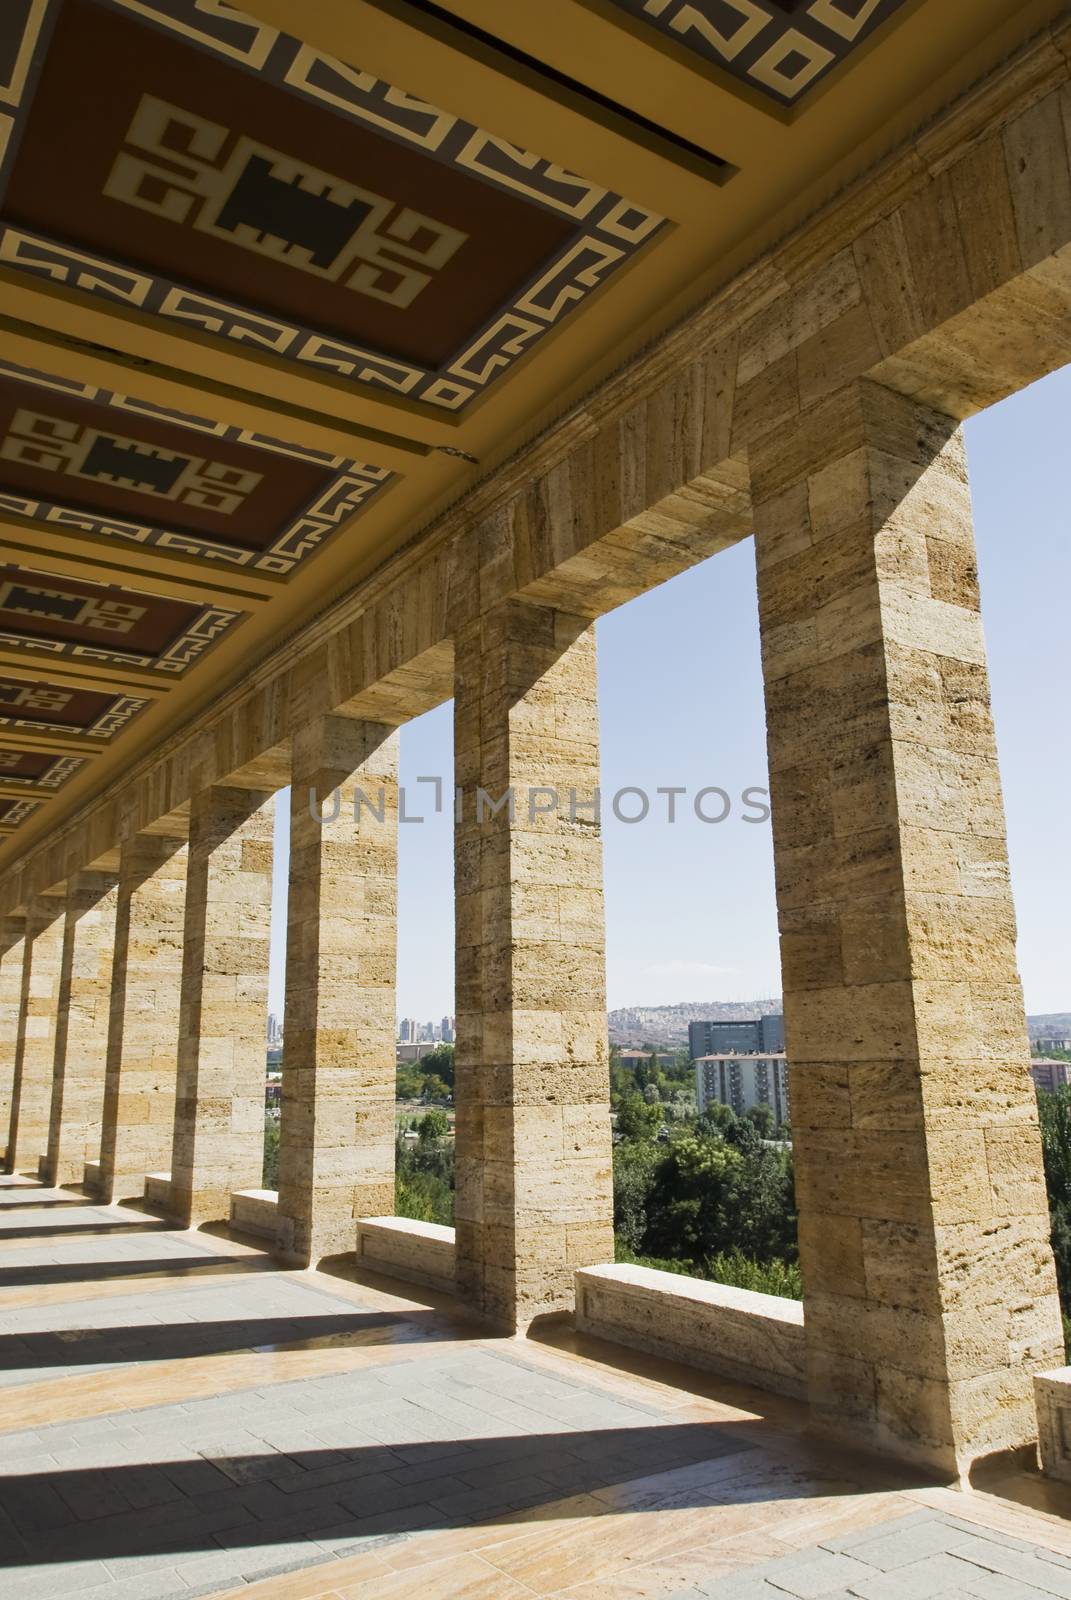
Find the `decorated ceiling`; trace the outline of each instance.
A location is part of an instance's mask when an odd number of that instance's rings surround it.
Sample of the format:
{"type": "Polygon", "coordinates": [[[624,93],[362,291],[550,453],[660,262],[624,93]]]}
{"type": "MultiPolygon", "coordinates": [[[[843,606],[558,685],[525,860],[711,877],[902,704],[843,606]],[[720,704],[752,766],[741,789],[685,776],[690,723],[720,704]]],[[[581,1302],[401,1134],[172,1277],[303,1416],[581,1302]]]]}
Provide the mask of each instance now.
{"type": "Polygon", "coordinates": [[[256,0],[241,10],[222,0],[1,0],[0,22],[0,837],[7,856],[106,784],[320,615],[541,426],[708,292],[726,261],[744,259],[816,205],[836,161],[839,182],[900,137],[926,92],[1018,8],[1006,0],[716,0],[549,0],[504,7],[494,0],[256,0]]]}

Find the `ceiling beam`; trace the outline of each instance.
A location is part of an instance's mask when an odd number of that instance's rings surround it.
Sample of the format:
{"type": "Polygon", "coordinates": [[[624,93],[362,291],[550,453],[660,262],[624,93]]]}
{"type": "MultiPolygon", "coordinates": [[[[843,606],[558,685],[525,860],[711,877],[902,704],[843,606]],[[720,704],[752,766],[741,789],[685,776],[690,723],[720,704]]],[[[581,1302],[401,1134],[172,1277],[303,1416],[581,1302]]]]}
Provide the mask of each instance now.
{"type": "Polygon", "coordinates": [[[300,444],[311,443],[310,428],[322,439],[325,427],[344,443],[332,452],[404,471],[420,460],[436,445],[452,443],[460,423],[451,414],[370,390],[364,386],[302,364],[253,350],[249,346],[201,332],[198,328],[103,302],[99,298],[4,267],[0,269],[0,316],[18,324],[16,331],[38,353],[31,361],[12,354],[7,358],[50,371],[51,350],[74,349],[77,381],[85,381],[86,359],[101,356],[123,364],[119,391],[149,398],[143,391],[153,372],[186,386],[190,398],[186,409],[215,420],[246,425],[240,411],[257,408],[264,420],[256,430],[300,444]]]}
{"type": "Polygon", "coordinates": [[[163,681],[166,675],[150,669],[140,669],[87,660],[79,657],[63,656],[32,648],[21,650],[0,644],[0,671],[5,675],[37,682],[44,679],[53,684],[78,689],[90,689],[157,700],[168,692],[178,680],[163,681]]]}
{"type": "Polygon", "coordinates": [[[0,562],[12,562],[43,572],[99,583],[111,583],[196,604],[215,604],[234,609],[249,609],[275,597],[285,588],[288,580],[164,551],[154,546],[123,543],[99,534],[71,531],[57,524],[44,524],[0,513],[0,562]]]}
{"type": "MultiPolygon", "coordinates": [[[[92,739],[74,731],[61,733],[53,728],[36,730],[28,726],[18,727],[9,726],[0,721],[0,749],[75,755],[91,759],[104,753],[109,742],[100,738],[92,739]]],[[[16,708],[9,708],[17,713],[16,708]]]]}
{"type": "Polygon", "coordinates": [[[40,801],[46,801],[54,797],[58,790],[50,790],[42,791],[34,787],[33,783],[21,784],[11,781],[0,780],[0,800],[8,799],[40,801]]]}
{"type": "Polygon", "coordinates": [[[525,65],[402,0],[302,0],[299,19],[293,0],[243,0],[244,8],[263,21],[292,34],[297,28],[306,42],[482,128],[678,222],[709,224],[710,209],[725,178],[715,167],[689,159],[685,150],[671,142],[672,135],[630,121],[627,109],[602,106],[578,85],[571,87],[534,65],[525,65]]]}

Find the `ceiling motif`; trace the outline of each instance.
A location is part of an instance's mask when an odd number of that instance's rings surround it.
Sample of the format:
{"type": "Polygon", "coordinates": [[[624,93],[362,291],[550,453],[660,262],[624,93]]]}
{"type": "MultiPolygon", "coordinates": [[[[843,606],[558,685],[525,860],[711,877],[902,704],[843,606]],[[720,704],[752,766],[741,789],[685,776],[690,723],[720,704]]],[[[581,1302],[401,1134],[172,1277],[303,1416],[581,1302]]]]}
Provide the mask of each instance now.
{"type": "Polygon", "coordinates": [[[109,585],[93,584],[7,565],[0,567],[0,647],[16,651],[29,650],[114,665],[147,668],[169,675],[180,675],[233,625],[240,614],[212,606],[199,606],[109,585]]]}
{"type": "Polygon", "coordinates": [[[28,800],[4,799],[0,798],[0,832],[6,833],[14,830],[18,825],[29,817],[38,807],[39,802],[28,800]]]}
{"type": "Polygon", "coordinates": [[[663,218],[359,70],[334,60],[216,0],[4,0],[13,9],[0,23],[0,99],[12,112],[0,166],[0,262],[28,273],[432,407],[459,413],[658,233],[663,218]]]}
{"type": "Polygon", "coordinates": [[[129,723],[149,702],[144,698],[68,687],[45,681],[0,676],[0,732],[5,728],[64,734],[72,733],[104,741],[111,739],[129,723]]]}
{"type": "Polygon", "coordinates": [[[286,575],[395,478],[389,469],[306,450],[235,428],[145,405],[133,398],[0,362],[0,511],[125,541],[198,556],[213,561],[286,575]]]}
{"type": "Polygon", "coordinates": [[[906,0],[610,0],[611,4],[649,24],[652,29],[701,56],[782,105],[791,106],[853,52],[865,38],[902,7],[906,0]]]}
{"type": "Polygon", "coordinates": [[[61,756],[43,752],[0,749],[0,783],[16,785],[51,792],[59,788],[85,764],[79,757],[61,756]]]}

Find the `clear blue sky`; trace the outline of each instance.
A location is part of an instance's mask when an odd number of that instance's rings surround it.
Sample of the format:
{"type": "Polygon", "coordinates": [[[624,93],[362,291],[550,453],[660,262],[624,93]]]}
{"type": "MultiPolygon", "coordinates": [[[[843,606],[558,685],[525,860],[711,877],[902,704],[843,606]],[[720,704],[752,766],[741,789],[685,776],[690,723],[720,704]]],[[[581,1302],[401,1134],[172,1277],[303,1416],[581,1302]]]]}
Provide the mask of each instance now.
{"type": "MultiPolygon", "coordinates": [[[[1030,1012],[1071,1009],[1071,885],[1066,838],[1071,761],[1067,614],[1071,583],[1071,524],[1067,488],[1071,378],[1070,368],[970,422],[967,431],[983,597],[1019,926],[1019,958],[1030,1012]]],[[[653,794],[657,786],[720,786],[735,798],[749,786],[766,786],[766,765],[753,553],[750,540],[600,620],[598,628],[604,793],[635,784],[653,794]]],[[[703,825],[688,808],[673,826],[665,820],[666,799],[658,799],[659,815],[633,826],[604,815],[609,1005],[764,997],[780,991],[770,829],[741,821],[739,804],[721,825],[703,825]]],[[[400,828],[398,1013],[428,1020],[453,1011],[452,826],[446,814],[400,828]]],[[[451,706],[444,706],[402,729],[401,764],[411,812],[431,812],[431,789],[416,778],[452,772],[451,706]]],[[[272,1009],[281,1012],[285,843],[277,835],[277,879],[273,938],[272,1009]]]]}

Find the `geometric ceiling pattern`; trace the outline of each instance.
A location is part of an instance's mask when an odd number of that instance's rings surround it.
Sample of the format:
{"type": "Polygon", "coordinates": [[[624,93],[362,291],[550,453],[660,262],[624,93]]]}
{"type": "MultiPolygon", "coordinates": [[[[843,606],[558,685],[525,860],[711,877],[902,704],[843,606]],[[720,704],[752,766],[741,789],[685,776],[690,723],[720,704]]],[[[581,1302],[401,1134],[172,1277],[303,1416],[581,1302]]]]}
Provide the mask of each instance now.
{"type": "Polygon", "coordinates": [[[148,703],[144,698],[99,691],[59,687],[44,680],[26,680],[0,676],[0,725],[43,733],[73,733],[92,739],[107,741],[116,736],[148,703]]]}
{"type": "Polygon", "coordinates": [[[116,542],[160,547],[231,565],[287,575],[390,482],[393,474],[375,465],[334,457],[202,419],[165,411],[133,398],[0,362],[0,511],[96,534],[116,542]]]}
{"type": "Polygon", "coordinates": [[[658,234],[664,219],[639,205],[213,0],[3,0],[9,10],[0,39],[0,77],[7,76],[11,124],[0,172],[0,264],[283,357],[302,366],[448,412],[458,412],[482,394],[658,234]],[[134,236],[121,261],[109,252],[123,235],[134,236]]]}
{"type": "MultiPolygon", "coordinates": [[[[909,135],[913,107],[961,92],[1008,50],[1020,13],[1008,0],[518,0],[245,0],[249,13],[223,0],[0,0],[0,835],[72,815],[292,641],[399,556],[450,506],[576,404],[570,437],[588,438],[600,415],[583,397],[735,272],[909,135]]],[[[675,444],[639,435],[631,468],[642,479],[648,452],[675,444]]]]}
{"type": "Polygon", "coordinates": [[[613,5],[648,24],[651,30],[691,51],[782,105],[792,106],[852,53],[862,42],[905,4],[905,0],[610,0],[613,5]]]}
{"type": "Polygon", "coordinates": [[[39,572],[13,565],[0,566],[0,645],[9,651],[42,654],[179,675],[201,656],[236,622],[238,614],[213,605],[203,606],[158,595],[140,593],[114,585],[102,585],[39,572]]]}

